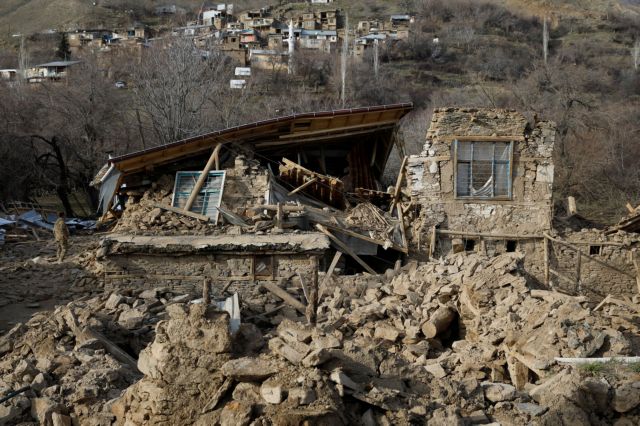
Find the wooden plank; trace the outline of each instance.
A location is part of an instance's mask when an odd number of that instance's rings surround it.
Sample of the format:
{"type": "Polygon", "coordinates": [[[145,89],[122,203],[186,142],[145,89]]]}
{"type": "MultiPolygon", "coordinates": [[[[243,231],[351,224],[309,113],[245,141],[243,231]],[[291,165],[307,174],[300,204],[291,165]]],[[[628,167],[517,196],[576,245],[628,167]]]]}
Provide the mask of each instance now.
{"type": "Polygon", "coordinates": [[[328,269],[322,282],[320,287],[318,299],[321,297],[336,267],[339,260],[343,254],[341,251],[337,250],[328,269]]]}
{"type": "Polygon", "coordinates": [[[404,169],[407,162],[408,158],[409,157],[405,156],[401,164],[398,175],[396,183],[394,190],[393,199],[390,208],[389,213],[392,213],[395,206],[399,198],[400,194],[401,186],[404,176],[404,169]]]}
{"type": "Polygon", "coordinates": [[[302,190],[317,181],[317,177],[313,177],[312,179],[306,182],[288,193],[288,196],[290,196],[302,190]]]}
{"type": "Polygon", "coordinates": [[[397,203],[396,206],[396,210],[400,224],[401,234],[403,246],[408,252],[408,242],[406,234],[405,224],[404,220],[404,216],[401,203],[397,203]]]}
{"type": "Polygon", "coordinates": [[[204,277],[200,276],[191,276],[177,275],[155,274],[140,273],[138,274],[125,274],[105,273],[105,278],[110,279],[126,279],[149,278],[157,279],[176,280],[195,280],[200,281],[204,277]]]}
{"type": "Polygon", "coordinates": [[[340,240],[332,234],[326,228],[319,224],[316,224],[316,228],[329,237],[334,243],[337,246],[344,252],[346,253],[359,263],[366,271],[372,274],[376,275],[377,273],[345,244],[340,240]]]}
{"type": "Polygon", "coordinates": [[[80,331],[80,336],[75,336],[82,342],[92,339],[96,339],[104,345],[106,351],[119,361],[131,367],[133,371],[138,372],[137,361],[100,333],[94,330],[90,326],[86,326],[80,331]]]}
{"type": "MultiPolygon", "coordinates": [[[[381,240],[375,239],[368,236],[357,233],[348,229],[325,223],[323,225],[331,230],[366,241],[372,243],[384,246],[386,242],[381,240]]],[[[391,248],[404,253],[408,253],[408,249],[397,245],[392,243],[391,248]]]]}
{"type": "Polygon", "coordinates": [[[304,315],[306,310],[306,306],[301,302],[295,298],[289,293],[285,290],[281,288],[276,284],[271,282],[263,282],[261,286],[285,302],[293,307],[297,310],[304,315]]]}
{"type": "MultiPolygon", "coordinates": [[[[305,211],[305,206],[289,205],[280,205],[283,211],[288,212],[300,212],[305,211]]],[[[258,206],[250,207],[250,210],[255,211],[265,210],[274,211],[278,211],[278,205],[260,205],[258,206]]]]}
{"type": "Polygon", "coordinates": [[[543,240],[544,260],[544,281],[545,285],[549,287],[550,285],[550,270],[549,247],[549,242],[548,240],[545,236],[543,240]]]}
{"type": "Polygon", "coordinates": [[[577,207],[575,197],[571,196],[570,195],[567,199],[567,204],[568,216],[572,216],[577,214],[577,207]]]}
{"type": "Polygon", "coordinates": [[[457,140],[463,142],[501,142],[522,141],[525,139],[523,135],[501,136],[474,136],[463,135],[459,136],[450,136],[438,137],[435,138],[444,141],[452,141],[457,140]]]}
{"type": "Polygon", "coordinates": [[[431,258],[434,256],[435,252],[435,247],[437,240],[437,232],[436,227],[434,224],[431,228],[430,244],[429,249],[429,257],[431,258]]]}
{"type": "Polygon", "coordinates": [[[487,238],[504,239],[511,239],[515,240],[528,239],[542,239],[545,237],[542,235],[528,235],[506,234],[500,234],[484,233],[461,231],[455,231],[449,230],[437,229],[437,233],[442,235],[465,236],[470,236],[487,238]]]}
{"type": "Polygon", "coordinates": [[[277,227],[282,229],[284,220],[284,212],[282,208],[282,204],[281,203],[277,203],[276,216],[276,225],[277,227]]]}
{"type": "Polygon", "coordinates": [[[190,217],[206,222],[207,222],[211,219],[207,216],[203,215],[185,210],[171,206],[159,203],[156,203],[154,206],[161,209],[182,215],[190,217]]]}
{"type": "Polygon", "coordinates": [[[636,271],[636,280],[637,288],[640,295],[640,266],[634,252],[632,252],[632,256],[633,256],[632,260],[636,271]]]}
{"type": "Polygon", "coordinates": [[[201,172],[199,177],[195,184],[189,197],[184,207],[184,211],[190,211],[192,206],[208,176],[209,172],[215,164],[219,164],[218,156],[222,145],[218,144],[213,151],[209,159],[204,168],[201,172]]]}

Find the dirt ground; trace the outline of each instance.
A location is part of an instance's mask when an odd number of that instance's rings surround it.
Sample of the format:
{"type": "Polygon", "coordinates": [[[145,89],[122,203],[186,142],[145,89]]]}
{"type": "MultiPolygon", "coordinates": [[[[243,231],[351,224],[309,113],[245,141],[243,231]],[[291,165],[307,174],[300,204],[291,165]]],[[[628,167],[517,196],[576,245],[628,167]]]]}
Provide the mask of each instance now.
{"type": "Polygon", "coordinates": [[[39,241],[28,241],[16,243],[7,243],[0,247],[0,335],[19,322],[26,322],[35,312],[52,310],[56,305],[64,304],[96,290],[90,286],[81,286],[88,273],[85,269],[86,259],[91,256],[90,249],[96,245],[98,238],[93,236],[73,236],[70,240],[70,247],[63,264],[58,264],[56,260],[56,247],[53,238],[39,241]]]}

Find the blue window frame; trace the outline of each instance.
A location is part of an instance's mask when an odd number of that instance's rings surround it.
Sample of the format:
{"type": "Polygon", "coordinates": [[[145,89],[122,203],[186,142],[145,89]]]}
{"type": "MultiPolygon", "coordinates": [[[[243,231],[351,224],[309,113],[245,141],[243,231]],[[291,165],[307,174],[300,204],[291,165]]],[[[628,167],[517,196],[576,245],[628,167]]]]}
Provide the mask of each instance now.
{"type": "MultiPolygon", "coordinates": [[[[219,213],[217,207],[220,207],[222,197],[225,178],[225,171],[210,171],[206,180],[203,185],[190,210],[192,212],[201,214],[206,216],[212,218],[213,222],[217,222],[219,213]]],[[[198,171],[180,171],[176,173],[172,204],[173,207],[184,208],[189,197],[201,173],[198,171]]]]}

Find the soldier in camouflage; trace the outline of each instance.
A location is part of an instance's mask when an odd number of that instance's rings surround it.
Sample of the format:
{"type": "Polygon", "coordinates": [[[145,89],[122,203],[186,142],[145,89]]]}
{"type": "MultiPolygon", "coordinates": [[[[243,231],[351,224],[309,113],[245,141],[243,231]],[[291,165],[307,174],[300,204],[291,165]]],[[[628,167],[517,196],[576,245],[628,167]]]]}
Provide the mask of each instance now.
{"type": "Polygon", "coordinates": [[[59,263],[64,259],[68,246],[69,231],[64,219],[64,214],[65,213],[61,212],[57,215],[59,216],[54,226],[54,235],[57,246],[57,259],[59,263]]]}

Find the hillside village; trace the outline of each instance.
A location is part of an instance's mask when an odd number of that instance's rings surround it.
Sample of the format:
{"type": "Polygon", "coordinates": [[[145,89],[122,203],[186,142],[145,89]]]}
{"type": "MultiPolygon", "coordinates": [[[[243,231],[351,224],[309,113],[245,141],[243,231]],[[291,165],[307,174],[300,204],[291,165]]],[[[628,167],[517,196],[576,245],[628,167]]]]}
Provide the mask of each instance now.
{"type": "MultiPolygon", "coordinates": [[[[45,29],[15,37],[13,50],[0,50],[0,64],[17,64],[0,70],[0,394],[0,425],[223,425],[627,425],[640,424],[640,204],[636,107],[640,94],[640,16],[631,4],[597,8],[572,2],[534,3],[465,0],[401,2],[392,10],[375,1],[362,5],[368,17],[339,1],[313,0],[304,3],[230,4],[145,3],[145,12],[125,26],[45,29]]],[[[92,6],[133,8],[135,3],[103,2],[92,6]]]]}
{"type": "MultiPolygon", "coordinates": [[[[204,55],[211,49],[219,49],[234,60],[238,67],[250,67],[268,70],[287,70],[291,65],[290,57],[298,50],[332,53],[346,49],[349,56],[362,60],[367,50],[378,50],[380,44],[392,47],[394,42],[408,39],[410,28],[415,19],[410,14],[392,14],[386,21],[374,20],[359,21],[350,27],[345,27],[347,16],[341,9],[330,8],[330,2],[320,9],[317,2],[311,2],[309,10],[291,14],[287,17],[274,15],[270,6],[234,14],[233,4],[215,4],[203,7],[194,15],[198,18],[181,26],[163,28],[137,23],[127,28],[89,29],[78,29],[67,32],[54,32],[55,36],[64,38],[68,44],[69,60],[53,61],[29,67],[23,70],[14,68],[0,69],[0,78],[11,81],[25,79],[30,82],[55,81],[65,78],[72,67],[81,62],[70,58],[82,57],[84,51],[95,50],[107,56],[114,50],[126,50],[127,54],[140,55],[140,50],[162,41],[166,37],[183,36],[191,39],[204,55]]],[[[170,16],[179,12],[175,5],[157,6],[154,13],[163,16],[170,16]]],[[[239,88],[244,87],[246,80],[238,77],[231,84],[239,88]]],[[[237,73],[246,73],[243,69],[237,73]]]]}

